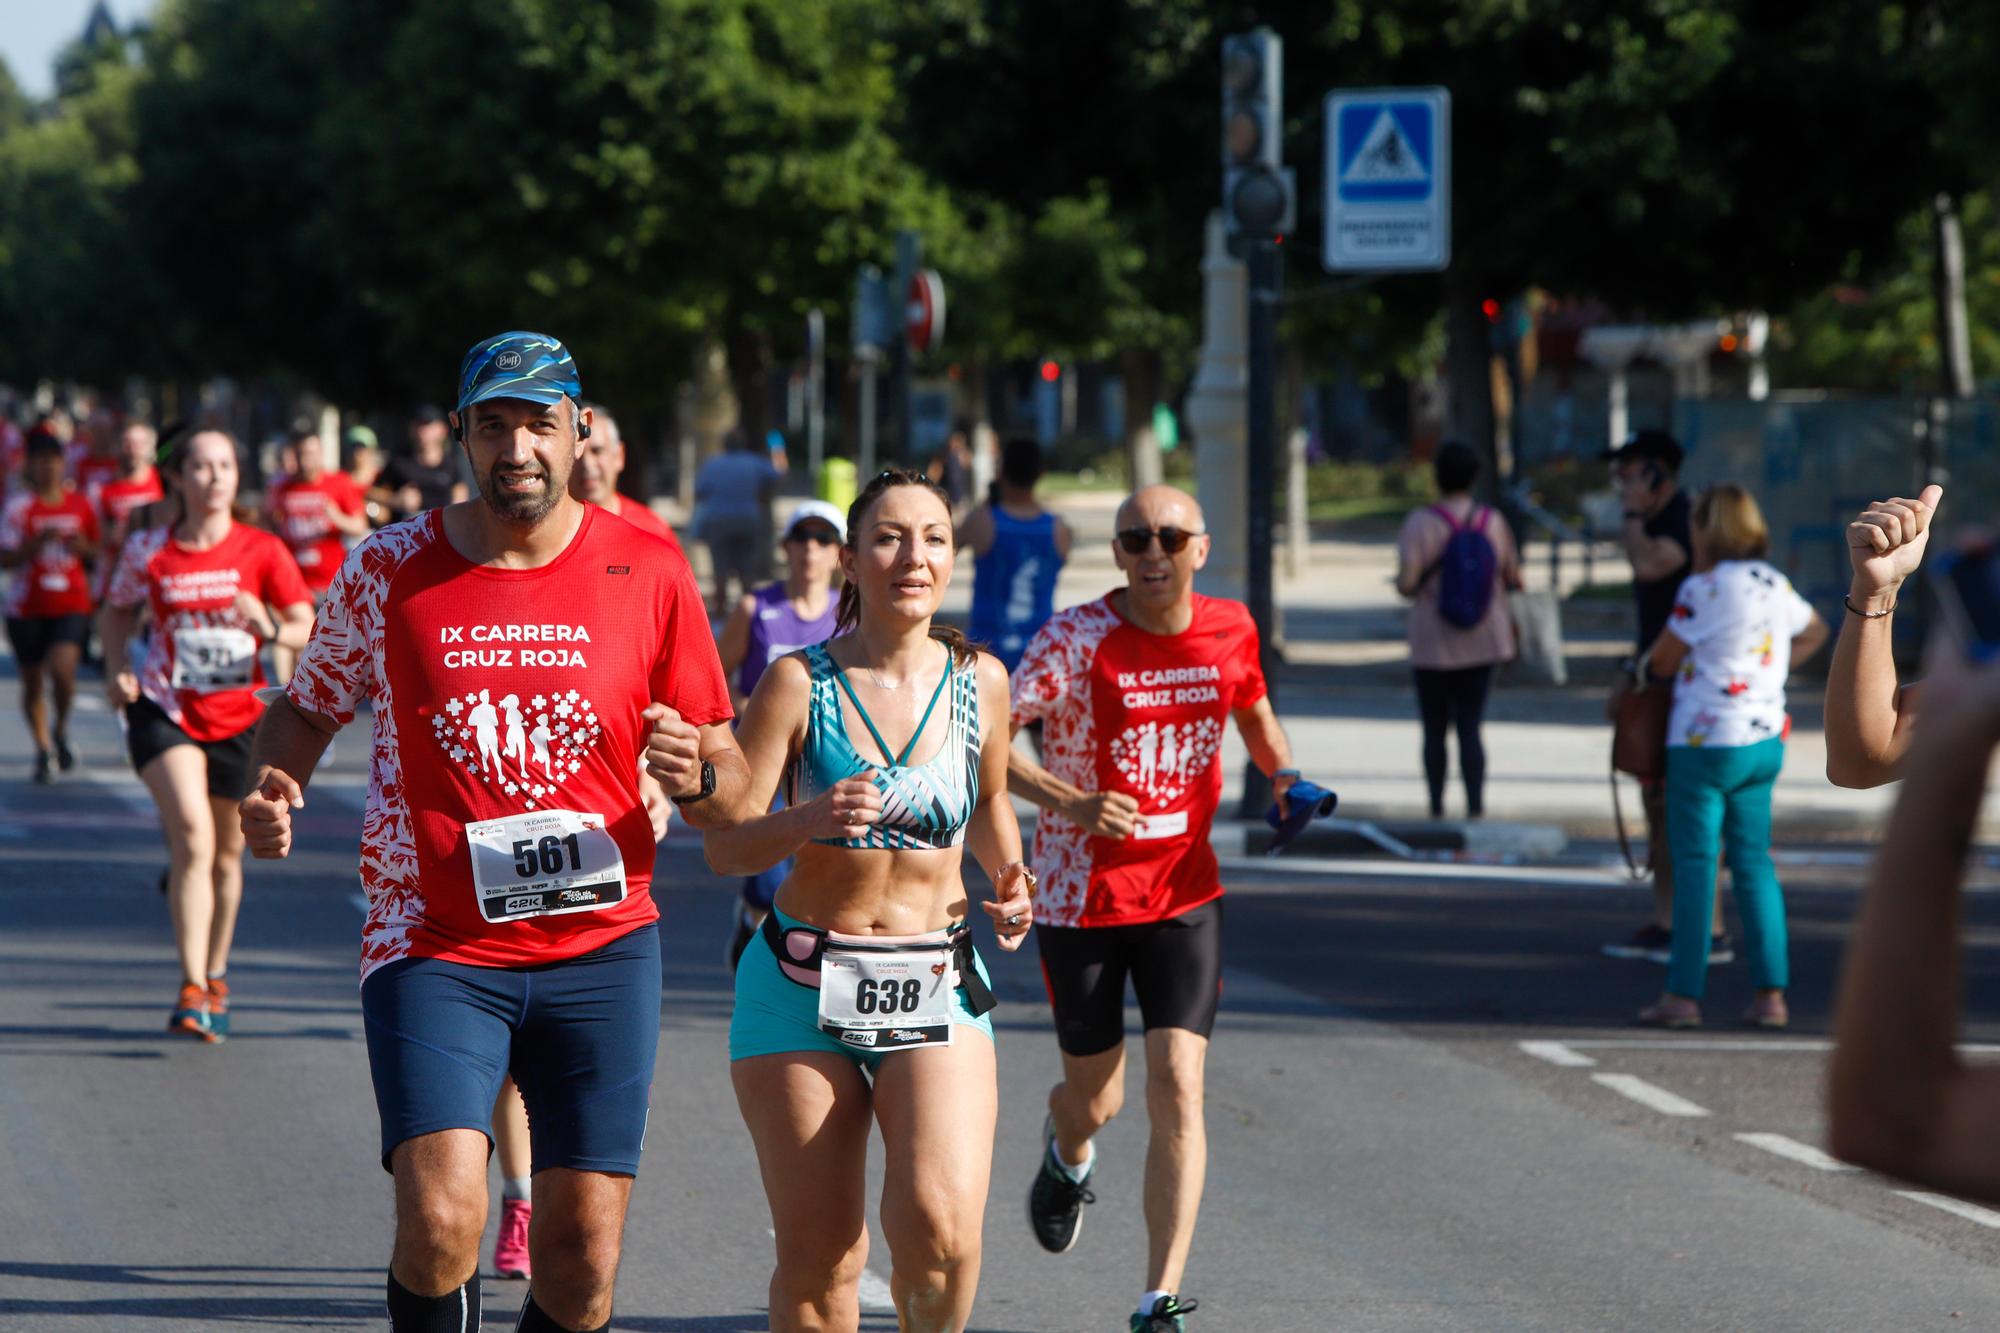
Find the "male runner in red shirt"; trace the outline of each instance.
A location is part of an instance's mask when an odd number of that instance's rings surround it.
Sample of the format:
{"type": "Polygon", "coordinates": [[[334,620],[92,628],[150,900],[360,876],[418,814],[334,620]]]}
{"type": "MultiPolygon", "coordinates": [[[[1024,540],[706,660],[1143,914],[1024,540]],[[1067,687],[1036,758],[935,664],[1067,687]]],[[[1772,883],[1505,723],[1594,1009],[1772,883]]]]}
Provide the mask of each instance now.
{"type": "Polygon", "coordinates": [[[1134,1333],[1178,1333],[1195,1303],[1179,1297],[1206,1170],[1203,1067],[1221,987],[1223,890],[1209,834],[1224,785],[1219,760],[1225,725],[1232,720],[1280,796],[1298,779],[1289,744],[1268,700],[1256,627],[1243,604],[1196,594],[1191,584],[1211,545],[1195,499],[1171,487],[1154,485],[1128,498],[1119,510],[1114,555],[1128,586],[1056,614],[1033,638],[1013,679],[1013,724],[1044,722],[1041,766],[1016,751],[1010,759],[1010,790],[1040,806],[1033,861],[1038,876],[1037,933],[1065,1074],[1050,1093],[1045,1152],[1029,1199],[1032,1228],[1043,1247],[1059,1254],[1074,1244],[1095,1156],[1090,1142],[1124,1102],[1124,980],[1130,974],[1144,1021],[1151,1139],[1144,1190],[1149,1246],[1147,1289],[1130,1321],[1134,1333]]]}
{"type": "Polygon", "coordinates": [[[622,495],[617,487],[627,459],[617,421],[599,405],[587,404],[592,423],[590,438],[570,480],[571,493],[576,499],[597,505],[643,531],[660,538],[679,552],[685,553],[671,527],[644,502],[622,495]]]}
{"type": "Polygon", "coordinates": [[[132,515],[165,497],[155,462],[158,439],[155,429],[143,422],[128,423],[121,435],[121,470],[116,475],[99,481],[87,495],[97,515],[103,538],[100,585],[108,586],[112,572],[116,570],[120,552],[131,531],[132,515]]]}
{"type": "Polygon", "coordinates": [[[396,1237],[387,1287],[393,1328],[479,1327],[477,1259],[486,1212],[490,1116],[503,1078],[511,1071],[528,1109],[534,1166],[531,1288],[517,1328],[532,1333],[606,1327],[627,1204],[642,1145],[659,1025],[660,975],[652,825],[639,793],[640,759],[697,828],[739,819],[749,771],[732,738],[727,690],[692,572],[665,544],[570,496],[567,484],[590,429],[570,353],[548,335],[514,332],[478,343],[463,360],[453,428],[472,465],[478,496],[382,529],[351,553],[332,584],[294,678],[258,734],[259,790],[242,804],[246,839],[259,857],[284,856],[291,842],[290,817],[330,736],[353,718],[364,695],[373,702],[373,758],[359,869],[370,905],[361,948],[362,1001],[381,1128],[381,1159],[396,1181],[396,1237]]]}
{"type": "Polygon", "coordinates": [[[348,474],[327,466],[325,449],[317,433],[298,430],[290,440],[298,462],[297,472],[274,487],[268,502],[275,530],[290,548],[316,600],[323,597],[346,554],[346,538],[365,536],[369,531],[364,493],[348,474]]]}

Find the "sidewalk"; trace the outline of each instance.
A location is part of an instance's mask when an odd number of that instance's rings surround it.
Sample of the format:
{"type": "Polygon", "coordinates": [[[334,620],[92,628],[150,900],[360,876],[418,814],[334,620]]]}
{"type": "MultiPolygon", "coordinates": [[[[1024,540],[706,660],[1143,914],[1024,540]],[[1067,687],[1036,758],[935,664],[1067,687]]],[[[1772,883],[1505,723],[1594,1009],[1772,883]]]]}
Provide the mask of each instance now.
{"type": "MultiPolygon", "coordinates": [[[[1402,602],[1393,590],[1394,529],[1393,525],[1312,541],[1303,576],[1277,578],[1287,664],[1274,683],[1278,709],[1305,771],[1341,793],[1341,816],[1402,824],[1428,821],[1420,735],[1404,645],[1402,602]]],[[[1485,734],[1488,755],[1487,820],[1552,825],[1578,840],[1614,837],[1608,775],[1610,731],[1605,712],[1613,662],[1631,650],[1631,603],[1616,594],[1565,603],[1565,630],[1571,683],[1563,688],[1514,684],[1503,674],[1490,704],[1485,734]]],[[[1773,805],[1778,841],[1872,842],[1878,838],[1898,788],[1849,792],[1826,781],[1820,677],[1808,674],[1790,693],[1794,729],[1773,805]]],[[[1075,605],[1122,582],[1109,550],[1117,495],[1065,495],[1053,506],[1077,529],[1078,543],[1057,587],[1057,606],[1075,605]]],[[[1233,729],[1225,747],[1225,812],[1235,810],[1247,757],[1233,729]]],[[[1624,583],[1624,564],[1606,550],[1595,563],[1597,583],[1624,583]]],[[[963,615],[970,599],[969,570],[962,570],[946,600],[947,610],[963,615]]],[[[2000,795],[1988,795],[1981,839],[2000,842],[2000,795]]],[[[1546,547],[1531,548],[1527,571],[1530,587],[1547,587],[1546,547]]],[[[1627,778],[1624,793],[1628,830],[1644,836],[1636,789],[1627,778]]],[[[1454,779],[1445,801],[1448,818],[1464,811],[1454,758],[1454,779]]],[[[1562,570],[1566,593],[1581,581],[1581,566],[1572,558],[1562,570]]]]}

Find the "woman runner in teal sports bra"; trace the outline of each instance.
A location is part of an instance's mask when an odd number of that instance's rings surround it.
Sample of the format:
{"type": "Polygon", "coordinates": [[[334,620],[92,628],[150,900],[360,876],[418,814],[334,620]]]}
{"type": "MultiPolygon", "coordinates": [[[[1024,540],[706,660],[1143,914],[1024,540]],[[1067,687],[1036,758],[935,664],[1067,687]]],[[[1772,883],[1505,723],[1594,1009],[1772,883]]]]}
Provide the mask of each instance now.
{"type": "Polygon", "coordinates": [[[987,977],[971,946],[960,866],[967,847],[995,880],[995,901],[982,903],[1004,951],[1018,948],[1032,922],[1032,885],[1007,789],[1008,677],[996,658],[975,652],[958,633],[931,623],[953,572],[953,529],[947,497],[922,475],[891,469],[872,480],[850,509],[835,639],[772,663],[745,708],[737,736],[752,771],[746,801],[761,809],[785,780],[795,804],[704,837],[708,863],[722,875],[754,874],[791,855],[797,862],[738,966],[730,1038],[733,1086],[757,1151],[776,1233],[778,1264],[770,1286],[772,1327],[859,1328],[858,1280],[867,1248],[863,1170],[872,1126],[879,1121],[888,1155],[880,1210],[902,1328],[963,1328],[973,1303],[997,1112],[997,1082],[987,977]]]}

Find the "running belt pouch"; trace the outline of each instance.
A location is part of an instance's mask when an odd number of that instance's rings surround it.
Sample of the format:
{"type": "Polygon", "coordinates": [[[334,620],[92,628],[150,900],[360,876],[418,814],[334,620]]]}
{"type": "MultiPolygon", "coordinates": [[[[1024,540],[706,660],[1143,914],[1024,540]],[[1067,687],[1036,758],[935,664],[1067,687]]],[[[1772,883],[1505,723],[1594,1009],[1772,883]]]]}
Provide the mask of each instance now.
{"type": "Polygon", "coordinates": [[[1648,672],[1648,658],[1642,658],[1620,673],[1611,701],[1614,726],[1612,769],[1644,780],[1664,777],[1667,732],[1672,700],[1671,681],[1653,679],[1648,672]]]}
{"type": "MultiPolygon", "coordinates": [[[[976,1017],[997,1008],[997,1000],[975,966],[970,930],[959,931],[952,942],[953,964],[959,975],[959,986],[965,990],[969,1006],[976,1017]]],[[[789,977],[791,971],[781,964],[791,957],[786,951],[784,932],[777,924],[775,911],[767,911],[759,929],[772,953],[781,963],[780,971],[789,977]]],[[[802,926],[816,937],[817,946],[810,960],[793,960],[797,966],[817,969],[824,947],[826,932],[802,926]]]]}

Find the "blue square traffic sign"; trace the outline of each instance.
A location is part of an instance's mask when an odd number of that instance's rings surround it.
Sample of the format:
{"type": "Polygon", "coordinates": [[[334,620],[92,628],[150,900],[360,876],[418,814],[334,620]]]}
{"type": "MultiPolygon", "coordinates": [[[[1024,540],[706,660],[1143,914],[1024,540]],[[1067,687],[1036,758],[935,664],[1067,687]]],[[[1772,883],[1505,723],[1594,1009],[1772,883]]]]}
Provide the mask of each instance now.
{"type": "Polygon", "coordinates": [[[1450,217],[1449,93],[1441,87],[1336,91],[1326,99],[1325,266],[1332,271],[1408,271],[1444,268],[1449,263],[1450,217]]]}

